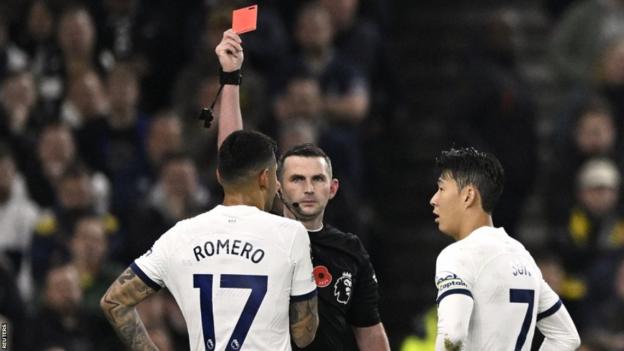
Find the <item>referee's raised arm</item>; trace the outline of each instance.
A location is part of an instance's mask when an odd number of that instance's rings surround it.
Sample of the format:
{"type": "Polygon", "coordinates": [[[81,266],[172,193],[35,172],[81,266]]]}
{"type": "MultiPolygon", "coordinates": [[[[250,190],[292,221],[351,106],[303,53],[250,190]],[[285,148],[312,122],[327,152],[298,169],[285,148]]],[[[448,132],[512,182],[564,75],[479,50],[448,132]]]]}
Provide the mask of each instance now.
{"type": "Polygon", "coordinates": [[[218,147],[220,147],[225,138],[233,132],[243,128],[242,116],[239,101],[239,88],[242,77],[241,69],[244,57],[241,37],[231,29],[224,32],[222,40],[215,49],[221,67],[220,82],[222,89],[219,101],[217,119],[218,117],[218,147]]]}

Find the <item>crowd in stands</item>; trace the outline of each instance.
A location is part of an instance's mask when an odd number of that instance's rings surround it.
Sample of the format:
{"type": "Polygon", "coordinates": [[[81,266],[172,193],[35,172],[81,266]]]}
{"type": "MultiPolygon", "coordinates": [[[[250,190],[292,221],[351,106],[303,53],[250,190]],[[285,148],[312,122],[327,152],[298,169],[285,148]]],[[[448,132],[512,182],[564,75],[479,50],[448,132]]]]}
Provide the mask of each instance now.
{"type": "MultiPolygon", "coordinates": [[[[155,240],[178,221],[206,211],[221,201],[221,191],[215,177],[216,127],[205,129],[197,117],[202,107],[209,106],[219,87],[218,64],[214,50],[224,31],[230,27],[232,10],[249,4],[243,1],[33,0],[0,3],[0,272],[0,316],[10,322],[10,346],[17,350],[118,350],[122,348],[100,310],[99,301],[112,281],[137,257],[146,252],[155,240]]],[[[293,3],[275,0],[260,3],[258,31],[244,35],[245,62],[241,101],[246,127],[263,131],[279,140],[282,149],[305,142],[318,143],[333,155],[335,172],[342,177],[342,193],[331,212],[336,224],[366,236],[361,206],[368,206],[363,190],[365,165],[361,147],[370,111],[389,101],[372,101],[371,94],[383,88],[385,69],[382,53],[382,4],[348,0],[293,3]]],[[[164,291],[138,309],[147,328],[161,350],[184,350],[189,348],[184,321],[172,297],[164,291]]]]}
{"type": "MultiPolygon", "coordinates": [[[[202,107],[208,107],[219,88],[218,63],[213,50],[231,24],[231,10],[250,4],[244,1],[50,0],[8,0],[0,2],[0,318],[10,322],[10,341],[15,350],[122,350],[99,307],[99,299],[117,275],[177,221],[199,214],[220,202],[222,193],[215,177],[216,128],[205,129],[197,116],[202,107]]],[[[536,102],[518,68],[513,46],[513,20],[504,12],[489,17],[461,60],[462,70],[457,78],[456,97],[444,120],[451,145],[471,145],[496,154],[506,169],[505,192],[493,219],[510,233],[516,233],[529,196],[537,192],[547,236],[537,247],[531,247],[547,281],[564,301],[580,331],[585,351],[624,350],[624,224],[622,175],[624,163],[624,1],[617,0],[544,1],[552,23],[549,59],[563,97],[551,134],[538,141],[536,102]]],[[[242,36],[245,53],[241,105],[246,128],[258,129],[277,139],[282,151],[305,142],[317,143],[329,154],[342,188],[327,210],[327,222],[359,235],[365,243],[376,218],[372,213],[381,205],[370,200],[370,160],[365,155],[383,115],[396,108],[396,74],[388,59],[388,5],[382,0],[333,0],[299,1],[270,0],[260,3],[258,30],[242,36]]],[[[138,308],[148,330],[161,350],[188,350],[185,323],[171,295],[163,291],[138,308]]],[[[427,313],[424,336],[405,340],[402,350],[432,350],[430,340],[435,313],[427,313]]],[[[387,331],[394,346],[401,342],[391,328],[387,331]]],[[[384,165],[392,172],[401,172],[400,165],[384,165]]],[[[392,254],[371,250],[374,257],[392,254]]],[[[433,284],[415,289],[436,289],[433,284]]]]}

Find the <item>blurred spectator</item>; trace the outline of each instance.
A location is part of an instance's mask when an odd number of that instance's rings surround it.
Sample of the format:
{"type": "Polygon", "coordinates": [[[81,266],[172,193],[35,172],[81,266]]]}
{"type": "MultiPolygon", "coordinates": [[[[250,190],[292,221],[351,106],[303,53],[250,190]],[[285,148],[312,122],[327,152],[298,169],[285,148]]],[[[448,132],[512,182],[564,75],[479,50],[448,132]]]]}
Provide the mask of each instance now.
{"type": "Polygon", "coordinates": [[[196,168],[191,158],[184,154],[169,154],[164,157],[161,163],[158,180],[151,188],[144,202],[130,218],[128,238],[125,246],[127,263],[147,251],[156,239],[180,220],[194,216],[206,210],[209,206],[210,194],[199,182],[196,168]]]}
{"type": "Polygon", "coordinates": [[[182,130],[179,116],[170,111],[163,111],[153,118],[148,130],[146,144],[149,161],[153,171],[157,171],[165,157],[169,154],[179,152],[183,147],[182,130]]]}
{"type": "Polygon", "coordinates": [[[142,20],[146,19],[141,15],[140,8],[141,1],[137,0],[103,0],[95,18],[100,46],[111,50],[115,58],[128,60],[140,54],[141,41],[146,40],[142,20]]]}
{"type": "Polygon", "coordinates": [[[277,140],[280,150],[283,153],[296,146],[309,143],[310,144],[317,144],[319,131],[317,125],[309,120],[301,119],[294,119],[290,120],[287,120],[280,123],[277,140]]]}
{"type": "Polygon", "coordinates": [[[339,54],[347,59],[357,65],[359,70],[368,76],[373,76],[375,71],[380,67],[380,59],[383,52],[381,49],[381,35],[378,28],[375,23],[365,18],[358,16],[358,12],[360,4],[360,0],[320,0],[321,5],[326,8],[331,18],[331,23],[335,33],[334,44],[339,54]]]}
{"type": "Polygon", "coordinates": [[[67,83],[68,87],[68,93],[61,107],[61,120],[76,130],[79,130],[83,125],[89,121],[105,117],[108,113],[108,99],[101,80],[99,76],[93,71],[85,71],[76,74],[69,78],[67,83]]]}
{"type": "Polygon", "coordinates": [[[113,63],[113,59],[108,52],[97,52],[96,43],[96,29],[91,15],[87,9],[79,5],[70,5],[64,9],[60,15],[58,27],[57,38],[62,57],[64,78],[71,81],[73,77],[77,76],[90,71],[97,71],[100,73],[107,71],[113,63]]]}
{"type": "Polygon", "coordinates": [[[562,130],[567,130],[566,137],[560,137],[561,141],[556,145],[552,163],[546,167],[546,185],[544,195],[546,221],[551,225],[566,225],[568,212],[573,203],[576,185],[576,178],[569,176],[577,173],[579,168],[585,161],[593,157],[617,157],[617,132],[615,126],[614,117],[611,110],[606,102],[599,98],[591,98],[578,108],[569,129],[562,125],[562,130]]]}
{"type": "Polygon", "coordinates": [[[2,85],[0,93],[0,122],[2,126],[2,130],[9,135],[22,136],[28,130],[32,132],[37,131],[42,121],[37,121],[37,116],[35,114],[35,109],[37,101],[37,94],[33,77],[28,71],[19,71],[9,75],[2,85]]]}
{"type": "Polygon", "coordinates": [[[302,8],[297,17],[295,32],[295,39],[299,52],[295,59],[295,64],[292,72],[303,71],[309,72],[320,80],[321,89],[323,93],[323,106],[328,118],[333,121],[354,125],[359,123],[367,116],[369,100],[368,89],[366,78],[361,74],[351,62],[345,61],[337,55],[333,46],[334,29],[332,25],[330,16],[326,9],[316,3],[308,3],[302,8]]]}
{"type": "Polygon", "coordinates": [[[22,70],[26,68],[28,62],[26,54],[13,43],[10,40],[8,30],[8,23],[4,13],[0,13],[0,82],[6,77],[8,73],[18,70],[22,70]]]}
{"type": "Polygon", "coordinates": [[[10,74],[0,85],[0,138],[4,139],[16,153],[21,156],[17,161],[20,169],[23,170],[28,167],[28,163],[34,155],[34,144],[35,136],[45,122],[36,107],[37,103],[37,96],[32,75],[26,71],[21,71],[10,74]]]}
{"type": "Polygon", "coordinates": [[[558,74],[563,83],[567,84],[581,82],[590,82],[592,74],[592,68],[600,53],[613,38],[624,34],[624,1],[618,0],[584,0],[572,5],[565,13],[555,29],[552,37],[551,52],[553,60],[553,67],[558,74]]]}
{"type": "Polygon", "coordinates": [[[624,134],[624,63],[624,35],[621,35],[610,42],[600,57],[596,67],[595,88],[604,95],[609,102],[613,110],[618,131],[618,135],[624,134]]]}
{"type": "Polygon", "coordinates": [[[69,240],[69,250],[72,264],[76,269],[79,275],[79,281],[83,296],[81,306],[81,311],[90,318],[99,329],[103,336],[108,335],[107,339],[111,339],[107,343],[115,346],[114,349],[122,349],[123,346],[103,314],[101,313],[100,300],[110,285],[124,269],[120,265],[109,260],[109,234],[106,229],[106,225],[102,217],[91,215],[87,215],[79,218],[73,228],[74,232],[69,240]]]}
{"type": "Polygon", "coordinates": [[[566,137],[573,127],[573,119],[577,110],[593,100],[600,99],[604,100],[602,103],[610,108],[614,123],[617,130],[617,135],[624,133],[624,64],[624,36],[620,35],[609,42],[609,44],[600,52],[599,56],[592,67],[592,72],[591,81],[575,85],[570,94],[566,98],[563,105],[563,111],[557,119],[554,132],[555,142],[560,143],[565,142],[566,137]]]}
{"type": "Polygon", "coordinates": [[[0,144],[0,233],[0,252],[7,256],[11,264],[9,268],[18,279],[18,285],[22,297],[29,300],[32,295],[29,265],[29,254],[33,232],[38,216],[38,207],[29,199],[22,176],[17,173],[13,155],[5,145],[0,144]]]}
{"type": "Polygon", "coordinates": [[[77,152],[73,135],[70,129],[67,125],[60,123],[50,123],[42,128],[38,136],[36,148],[36,155],[29,157],[30,161],[29,165],[23,169],[26,179],[29,192],[38,205],[42,207],[51,207],[55,204],[54,185],[70,164],[75,161],[77,152]]]}
{"type": "Polygon", "coordinates": [[[81,287],[83,292],[83,309],[88,313],[104,317],[101,313],[99,302],[109,286],[119,274],[123,271],[122,267],[108,260],[109,240],[106,225],[100,216],[88,215],[78,218],[73,228],[74,232],[69,241],[69,247],[71,262],[76,268],[79,274],[81,287]]]}
{"type": "Polygon", "coordinates": [[[137,71],[141,78],[141,109],[150,114],[172,105],[171,96],[171,89],[178,73],[184,66],[188,59],[185,45],[188,41],[197,42],[197,31],[190,31],[194,18],[201,7],[202,2],[197,0],[185,1],[165,1],[105,0],[91,3],[97,16],[98,39],[100,39],[100,46],[104,52],[110,52],[112,60],[130,61],[137,65],[137,71]]]}
{"type": "Polygon", "coordinates": [[[24,30],[19,33],[19,39],[20,45],[26,52],[29,56],[31,61],[30,67],[33,73],[37,78],[41,77],[48,68],[49,61],[54,53],[54,37],[56,21],[55,13],[50,5],[50,1],[44,0],[36,0],[31,2],[26,14],[24,30]]]}
{"type": "Polygon", "coordinates": [[[588,274],[593,264],[599,257],[624,246],[624,217],[618,209],[618,204],[621,179],[620,173],[614,163],[607,159],[590,159],[580,168],[577,178],[576,203],[570,210],[567,225],[559,237],[557,246],[563,257],[566,270],[571,273],[580,276],[588,274]]]}
{"type": "Polygon", "coordinates": [[[323,124],[325,120],[322,101],[322,95],[318,79],[311,75],[306,75],[303,71],[289,78],[284,90],[275,100],[274,107],[274,114],[277,121],[284,121],[296,119],[301,119],[317,125],[323,124]]]}
{"type": "Polygon", "coordinates": [[[80,149],[90,167],[101,171],[107,174],[112,184],[112,209],[118,214],[125,214],[127,210],[140,195],[137,184],[147,168],[147,163],[143,141],[147,132],[148,117],[138,109],[138,101],[140,93],[139,79],[133,65],[126,63],[117,63],[109,75],[107,83],[110,105],[110,112],[97,118],[91,119],[85,122],[78,132],[78,137],[80,144],[80,149]]]}
{"type": "Polygon", "coordinates": [[[183,144],[183,128],[179,117],[175,112],[166,110],[158,113],[153,117],[147,129],[147,133],[143,142],[145,148],[147,161],[147,166],[144,173],[137,184],[141,197],[145,196],[156,180],[162,162],[167,155],[184,151],[185,147],[183,144]]]}
{"type": "Polygon", "coordinates": [[[495,212],[495,225],[504,227],[509,233],[517,233],[516,227],[527,197],[533,189],[537,167],[537,143],[534,102],[519,74],[516,59],[515,46],[517,31],[514,13],[509,10],[503,9],[493,13],[487,20],[483,30],[476,33],[476,41],[465,59],[457,100],[451,108],[451,117],[446,126],[452,141],[458,146],[468,145],[497,154],[505,171],[505,190],[495,212]]]}
{"type": "Polygon", "coordinates": [[[80,307],[82,302],[82,293],[80,288],[78,272],[74,266],[65,264],[51,268],[46,275],[44,287],[42,294],[42,306],[36,318],[35,331],[34,335],[38,336],[35,341],[37,350],[44,350],[55,347],[65,350],[96,350],[96,346],[101,344],[103,340],[95,339],[93,332],[90,328],[92,324],[88,317],[84,314],[80,307]]]}
{"type": "Polygon", "coordinates": [[[40,98],[42,118],[49,119],[56,119],[64,87],[64,78],[62,74],[62,60],[57,43],[58,6],[54,6],[57,2],[45,0],[35,0],[30,4],[26,14],[27,18],[22,21],[20,28],[26,28],[20,34],[19,41],[30,57],[31,62],[30,69],[35,78],[37,92],[40,98]]]}
{"type": "Polygon", "coordinates": [[[620,257],[615,270],[613,280],[613,297],[600,303],[594,323],[589,333],[588,338],[593,340],[606,350],[620,350],[624,349],[624,260],[620,257]]]}
{"type": "MultiPolygon", "coordinates": [[[[73,135],[70,128],[62,123],[55,122],[44,126],[38,137],[36,149],[36,155],[19,155],[28,160],[28,165],[23,169],[29,192],[37,204],[43,208],[52,208],[57,202],[55,188],[59,180],[69,167],[79,161],[73,135]]],[[[91,178],[94,189],[97,206],[99,210],[108,210],[110,186],[105,176],[101,173],[95,172],[91,178]]]]}
{"type": "Polygon", "coordinates": [[[56,191],[58,198],[58,202],[52,210],[42,216],[36,227],[32,248],[32,269],[35,280],[40,283],[49,265],[67,260],[70,254],[69,249],[69,243],[73,235],[75,226],[78,220],[85,215],[102,215],[106,231],[110,236],[111,249],[116,250],[120,248],[122,238],[119,232],[119,224],[116,218],[107,212],[106,206],[102,206],[101,199],[98,199],[97,180],[83,166],[76,164],[68,168],[56,183],[56,191]]]}

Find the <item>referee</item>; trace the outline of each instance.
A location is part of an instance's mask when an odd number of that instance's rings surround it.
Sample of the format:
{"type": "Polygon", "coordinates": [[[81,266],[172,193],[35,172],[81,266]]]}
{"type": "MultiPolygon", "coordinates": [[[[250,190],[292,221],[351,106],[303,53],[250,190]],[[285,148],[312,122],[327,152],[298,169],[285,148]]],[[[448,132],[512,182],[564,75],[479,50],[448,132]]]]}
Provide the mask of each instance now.
{"type": "MultiPolygon", "coordinates": [[[[333,177],[330,158],[319,148],[308,144],[296,147],[286,152],[280,159],[277,175],[281,185],[279,195],[284,204],[284,215],[300,221],[307,229],[310,237],[314,274],[318,295],[319,326],[314,341],[303,350],[336,351],[350,350],[381,351],[390,350],[388,340],[378,310],[378,285],[368,254],[357,236],[343,232],[323,222],[326,205],[338,192],[339,181],[333,177]]],[[[230,133],[243,128],[239,102],[239,89],[240,79],[227,79],[231,77],[241,77],[240,71],[244,55],[241,40],[232,30],[228,30],[215,50],[223,71],[222,75],[223,93],[220,97],[218,136],[219,145],[230,133]]],[[[302,350],[293,344],[293,350],[302,350]]]]}
{"type": "Polygon", "coordinates": [[[315,280],[317,287],[319,305],[318,309],[320,321],[315,340],[304,349],[297,348],[293,343],[293,350],[339,351],[344,350],[389,350],[388,340],[380,318],[378,307],[379,296],[377,280],[368,254],[357,236],[343,232],[323,222],[325,209],[329,200],[335,196],[339,187],[339,181],[332,176],[332,166],[329,158],[317,145],[305,144],[289,149],[281,158],[278,166],[277,175],[281,185],[280,196],[284,205],[284,216],[299,220],[307,229],[310,237],[315,280]]]}

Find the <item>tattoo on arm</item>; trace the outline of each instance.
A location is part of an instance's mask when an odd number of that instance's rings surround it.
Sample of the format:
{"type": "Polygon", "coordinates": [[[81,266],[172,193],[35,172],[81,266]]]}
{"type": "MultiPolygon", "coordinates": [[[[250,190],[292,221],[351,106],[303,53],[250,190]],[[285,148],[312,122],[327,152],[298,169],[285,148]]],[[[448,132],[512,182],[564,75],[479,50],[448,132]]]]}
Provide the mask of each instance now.
{"type": "Polygon", "coordinates": [[[155,292],[155,290],[146,285],[128,267],[111,286],[103,297],[100,304],[107,318],[125,344],[133,350],[158,350],[150,338],[134,306],[155,292]]]}
{"type": "Polygon", "coordinates": [[[128,281],[136,277],[136,274],[130,269],[126,269],[118,278],[117,280],[121,286],[122,285],[124,284],[128,281]]]}
{"type": "Polygon", "coordinates": [[[446,350],[451,351],[460,351],[462,347],[462,343],[463,342],[459,341],[456,343],[454,343],[447,338],[447,339],[444,340],[444,345],[446,350]]]}
{"type": "Polygon", "coordinates": [[[317,297],[304,301],[291,303],[289,313],[291,334],[292,338],[299,347],[303,347],[311,343],[314,338],[318,324],[317,297]]]}

